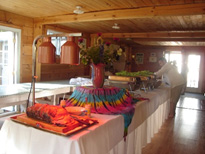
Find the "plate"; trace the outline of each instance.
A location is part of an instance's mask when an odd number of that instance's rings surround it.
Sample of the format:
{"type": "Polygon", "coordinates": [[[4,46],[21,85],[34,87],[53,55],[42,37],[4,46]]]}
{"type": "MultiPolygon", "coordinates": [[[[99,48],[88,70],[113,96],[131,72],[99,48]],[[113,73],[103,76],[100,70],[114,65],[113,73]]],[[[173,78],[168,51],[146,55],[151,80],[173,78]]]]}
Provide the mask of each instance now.
{"type": "Polygon", "coordinates": [[[85,113],[85,108],[81,107],[75,107],[71,106],[69,107],[65,107],[65,109],[66,109],[68,113],[76,115],[82,115],[83,113],[84,111],[85,113]]]}

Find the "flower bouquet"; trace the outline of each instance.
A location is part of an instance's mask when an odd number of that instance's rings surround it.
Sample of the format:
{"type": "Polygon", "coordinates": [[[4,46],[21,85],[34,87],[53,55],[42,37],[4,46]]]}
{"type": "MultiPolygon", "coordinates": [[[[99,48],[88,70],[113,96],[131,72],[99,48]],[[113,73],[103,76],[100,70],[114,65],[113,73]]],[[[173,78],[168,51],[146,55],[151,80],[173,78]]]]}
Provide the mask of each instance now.
{"type": "MultiPolygon", "coordinates": [[[[80,51],[80,55],[81,63],[85,65],[91,65],[92,70],[92,74],[91,76],[93,83],[94,87],[99,88],[103,87],[104,81],[104,74],[105,66],[108,65],[112,65],[113,62],[117,61],[122,54],[123,52],[122,48],[120,46],[113,44],[112,44],[109,42],[104,42],[101,36],[102,35],[98,35],[97,41],[96,45],[90,47],[86,49],[81,49],[80,51]],[[96,80],[96,85],[95,83],[96,80]]],[[[82,40],[83,42],[83,39],[79,39],[79,44],[82,40]]]]}

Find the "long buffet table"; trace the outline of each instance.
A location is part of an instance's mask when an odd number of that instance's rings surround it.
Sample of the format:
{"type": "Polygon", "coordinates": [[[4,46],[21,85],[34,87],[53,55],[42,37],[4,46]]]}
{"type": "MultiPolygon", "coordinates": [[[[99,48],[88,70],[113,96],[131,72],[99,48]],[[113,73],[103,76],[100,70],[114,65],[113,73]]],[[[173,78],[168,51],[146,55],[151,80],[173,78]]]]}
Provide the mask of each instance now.
{"type": "Polygon", "coordinates": [[[92,117],[98,119],[99,123],[74,134],[70,136],[63,136],[47,132],[31,127],[20,124],[14,122],[9,119],[5,121],[3,126],[0,132],[0,153],[3,154],[37,154],[35,153],[42,154],[46,153],[49,154],[99,154],[140,154],[142,149],[146,144],[150,142],[154,134],[157,133],[162,124],[168,116],[169,108],[170,90],[162,87],[146,93],[142,92],[141,93],[142,96],[150,99],[150,101],[146,101],[148,100],[137,102],[135,108],[135,112],[131,124],[128,129],[128,134],[125,141],[123,137],[124,131],[124,120],[122,115],[112,115],[92,114],[92,117]]]}

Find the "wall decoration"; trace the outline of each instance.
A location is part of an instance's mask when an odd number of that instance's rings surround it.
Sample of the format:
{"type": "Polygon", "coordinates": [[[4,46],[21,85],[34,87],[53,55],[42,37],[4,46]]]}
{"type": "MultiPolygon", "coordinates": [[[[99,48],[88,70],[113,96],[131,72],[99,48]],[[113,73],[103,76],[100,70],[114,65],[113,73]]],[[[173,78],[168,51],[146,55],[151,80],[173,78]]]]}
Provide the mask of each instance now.
{"type": "Polygon", "coordinates": [[[157,57],[150,56],[149,58],[149,62],[157,62],[157,57]]]}
{"type": "Polygon", "coordinates": [[[157,62],[157,60],[156,53],[151,53],[149,58],[149,62],[157,62]]]}
{"type": "Polygon", "coordinates": [[[156,57],[156,53],[151,53],[150,56],[152,57],[156,57]]]}
{"type": "Polygon", "coordinates": [[[136,64],[143,64],[144,58],[144,53],[136,53],[136,64]]]}

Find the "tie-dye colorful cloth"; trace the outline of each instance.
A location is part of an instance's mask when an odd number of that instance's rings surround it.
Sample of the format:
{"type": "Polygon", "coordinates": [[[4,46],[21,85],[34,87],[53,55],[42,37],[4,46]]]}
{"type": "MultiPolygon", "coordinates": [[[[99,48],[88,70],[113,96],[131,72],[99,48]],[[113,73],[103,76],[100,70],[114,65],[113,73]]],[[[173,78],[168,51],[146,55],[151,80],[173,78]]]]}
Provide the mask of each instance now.
{"type": "Polygon", "coordinates": [[[127,129],[131,121],[134,114],[135,109],[133,105],[137,100],[133,100],[131,95],[130,94],[127,89],[123,89],[115,87],[106,86],[102,88],[94,88],[91,86],[82,86],[76,88],[66,103],[66,106],[77,106],[84,107],[86,103],[91,104],[92,107],[91,110],[92,113],[107,114],[122,114],[124,118],[125,126],[125,131],[127,131],[127,129]]]}

